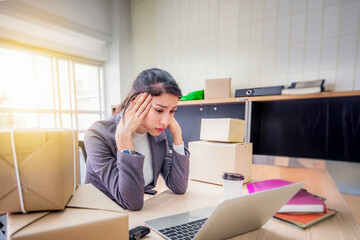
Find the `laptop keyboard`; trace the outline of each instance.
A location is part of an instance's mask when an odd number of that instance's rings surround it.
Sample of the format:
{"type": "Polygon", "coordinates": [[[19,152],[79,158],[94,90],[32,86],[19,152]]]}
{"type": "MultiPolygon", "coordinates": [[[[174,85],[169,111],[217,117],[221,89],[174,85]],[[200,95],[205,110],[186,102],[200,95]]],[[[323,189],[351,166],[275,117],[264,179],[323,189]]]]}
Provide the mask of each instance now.
{"type": "Polygon", "coordinates": [[[167,237],[172,240],[188,240],[193,239],[199,230],[207,219],[208,218],[204,218],[196,221],[174,226],[169,228],[161,229],[158,231],[167,237]]]}

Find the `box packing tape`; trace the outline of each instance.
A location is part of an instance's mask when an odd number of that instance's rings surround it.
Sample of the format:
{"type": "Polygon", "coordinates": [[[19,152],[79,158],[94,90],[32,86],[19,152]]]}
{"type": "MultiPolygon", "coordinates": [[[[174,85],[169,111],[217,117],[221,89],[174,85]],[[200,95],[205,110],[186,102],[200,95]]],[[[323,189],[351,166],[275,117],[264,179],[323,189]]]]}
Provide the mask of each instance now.
{"type": "Polygon", "coordinates": [[[0,139],[2,143],[0,147],[0,179],[7,184],[0,185],[0,212],[21,212],[25,213],[29,211],[54,210],[63,209],[69,199],[74,193],[79,181],[79,170],[77,134],[73,130],[67,129],[15,129],[8,131],[0,131],[0,139]]]}

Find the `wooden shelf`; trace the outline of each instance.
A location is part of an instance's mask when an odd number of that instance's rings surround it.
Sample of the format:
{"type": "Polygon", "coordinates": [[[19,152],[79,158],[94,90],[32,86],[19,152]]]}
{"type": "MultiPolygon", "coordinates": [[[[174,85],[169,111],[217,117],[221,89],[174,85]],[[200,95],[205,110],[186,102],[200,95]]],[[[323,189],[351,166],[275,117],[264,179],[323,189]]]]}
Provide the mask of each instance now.
{"type": "Polygon", "coordinates": [[[200,100],[186,101],[180,101],[179,106],[199,105],[222,104],[231,104],[240,102],[251,101],[255,102],[268,101],[294,100],[302,99],[323,98],[343,97],[360,96],[360,91],[345,91],[341,92],[324,92],[312,94],[289,95],[274,95],[268,96],[246,97],[233,98],[213,99],[200,100]]]}
{"type": "MultiPolygon", "coordinates": [[[[343,97],[360,96],[360,91],[344,91],[340,92],[324,92],[312,94],[289,95],[274,95],[268,96],[246,97],[231,98],[211,99],[200,100],[184,101],[180,101],[179,106],[203,105],[220,104],[231,104],[248,101],[258,102],[265,101],[271,101],[292,100],[305,99],[324,98],[343,97]]],[[[113,105],[110,107],[114,110],[119,106],[117,105],[113,105]]]]}

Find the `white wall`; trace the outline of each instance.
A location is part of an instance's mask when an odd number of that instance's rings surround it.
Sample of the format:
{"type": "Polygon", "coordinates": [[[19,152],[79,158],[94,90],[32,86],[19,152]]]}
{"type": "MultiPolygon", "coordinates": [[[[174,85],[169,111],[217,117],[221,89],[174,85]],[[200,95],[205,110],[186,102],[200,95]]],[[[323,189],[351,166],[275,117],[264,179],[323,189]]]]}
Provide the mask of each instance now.
{"type": "Polygon", "coordinates": [[[146,69],[156,67],[157,65],[156,58],[157,60],[156,53],[157,55],[156,46],[157,42],[156,35],[156,19],[157,21],[156,12],[156,0],[148,0],[144,1],[133,1],[131,6],[132,10],[132,31],[134,50],[134,59],[137,59],[134,62],[134,78],[142,71],[146,69]]]}
{"type": "Polygon", "coordinates": [[[71,28],[75,27],[81,32],[91,31],[98,33],[100,37],[109,37],[112,35],[111,12],[111,0],[60,0],[34,0],[28,1],[20,0],[21,4],[29,13],[33,15],[36,8],[36,17],[46,19],[49,23],[49,21],[71,28]]]}
{"type": "MultiPolygon", "coordinates": [[[[132,83],[134,79],[133,64],[133,51],[132,32],[131,25],[132,27],[131,6],[131,0],[120,0],[120,8],[118,14],[120,18],[119,22],[120,24],[120,30],[119,28],[120,36],[119,42],[120,50],[120,60],[119,65],[121,69],[120,84],[121,82],[121,99],[125,98],[131,87],[131,83],[132,83]]],[[[115,104],[120,104],[120,100],[119,102],[115,104]]]]}
{"type": "MultiPolygon", "coordinates": [[[[153,56],[152,61],[159,67],[169,71],[178,81],[184,93],[204,88],[204,79],[209,78],[232,77],[232,95],[237,88],[258,87],[262,86],[287,85],[294,81],[312,80],[320,78],[326,78],[326,88],[334,91],[359,90],[360,86],[359,20],[360,10],[360,0],[212,0],[156,0],[156,32],[154,36],[157,44],[147,43],[147,49],[156,48],[157,53],[153,56]]],[[[148,26],[152,28],[154,19],[144,16],[143,22],[148,22],[148,26]]],[[[144,60],[136,54],[134,61],[137,65],[141,65],[144,60]]],[[[133,42],[141,41],[142,35],[137,35],[133,42]]],[[[145,1],[138,1],[138,4],[146,4],[145,1]]]]}
{"type": "Polygon", "coordinates": [[[131,10],[131,5],[130,0],[111,0],[112,31],[112,35],[113,43],[108,45],[107,52],[107,59],[105,71],[105,96],[108,100],[106,103],[106,108],[107,117],[111,116],[112,110],[111,106],[119,105],[126,95],[127,94],[129,82],[131,82],[133,78],[133,65],[131,33],[131,18],[130,14],[131,10]]]}

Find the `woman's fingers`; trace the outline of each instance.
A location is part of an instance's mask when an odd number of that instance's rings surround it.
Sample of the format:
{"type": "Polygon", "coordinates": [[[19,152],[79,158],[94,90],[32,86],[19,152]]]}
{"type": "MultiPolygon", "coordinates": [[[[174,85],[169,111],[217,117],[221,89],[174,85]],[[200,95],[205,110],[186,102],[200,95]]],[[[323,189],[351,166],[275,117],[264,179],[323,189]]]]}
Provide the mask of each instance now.
{"type": "Polygon", "coordinates": [[[130,103],[125,113],[126,117],[121,119],[122,124],[118,124],[123,126],[119,127],[119,125],[117,131],[122,132],[128,132],[132,134],[132,133],[136,131],[141,123],[143,118],[145,117],[149,110],[151,105],[150,102],[152,97],[150,94],[146,93],[141,93],[133,99],[130,103]]]}
{"type": "Polygon", "coordinates": [[[149,111],[151,107],[151,103],[148,103],[146,107],[143,112],[139,115],[139,119],[141,119],[145,117],[149,111]]]}
{"type": "Polygon", "coordinates": [[[146,98],[142,103],[138,109],[135,114],[136,116],[140,117],[144,111],[149,105],[151,101],[152,96],[149,94],[146,98]]]}
{"type": "Polygon", "coordinates": [[[138,94],[133,100],[132,99],[127,109],[126,108],[126,112],[131,111],[134,107],[135,105],[139,100],[144,93],[142,93],[138,94]]]}
{"type": "Polygon", "coordinates": [[[142,103],[145,99],[147,95],[147,93],[141,93],[133,100],[132,101],[132,106],[130,110],[129,108],[129,111],[133,111],[135,113],[141,105],[142,103]]]}

